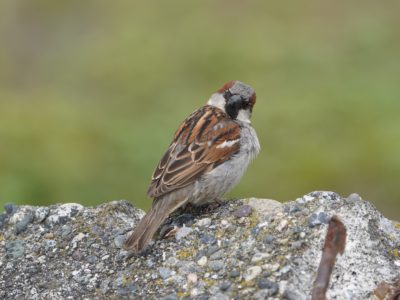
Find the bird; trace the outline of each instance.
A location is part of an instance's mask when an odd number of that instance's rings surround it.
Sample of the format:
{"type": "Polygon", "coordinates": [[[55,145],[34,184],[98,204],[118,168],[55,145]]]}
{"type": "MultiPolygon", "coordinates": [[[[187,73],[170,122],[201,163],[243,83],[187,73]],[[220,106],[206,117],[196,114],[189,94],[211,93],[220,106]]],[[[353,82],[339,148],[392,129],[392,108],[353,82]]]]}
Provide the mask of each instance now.
{"type": "Polygon", "coordinates": [[[129,237],[123,242],[123,249],[138,253],[143,252],[159,228],[171,213],[186,205],[195,207],[213,203],[234,187],[239,182],[250,162],[256,157],[260,150],[260,145],[256,132],[251,123],[251,118],[256,99],[256,94],[253,88],[236,79],[226,83],[211,96],[205,105],[199,108],[188,116],[181,124],[175,133],[172,141],[153,173],[147,195],[153,199],[152,207],[139,222],[129,237]]]}

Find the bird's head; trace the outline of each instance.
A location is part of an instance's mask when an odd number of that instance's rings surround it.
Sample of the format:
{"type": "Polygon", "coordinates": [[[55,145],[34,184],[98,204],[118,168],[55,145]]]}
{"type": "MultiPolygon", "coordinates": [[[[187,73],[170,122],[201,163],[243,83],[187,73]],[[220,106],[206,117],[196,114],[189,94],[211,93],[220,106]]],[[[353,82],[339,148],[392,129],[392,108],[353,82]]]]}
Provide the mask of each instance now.
{"type": "Polygon", "coordinates": [[[250,123],[251,116],[253,107],[256,101],[256,94],[254,90],[249,86],[241,82],[236,80],[232,80],[223,85],[219,90],[211,96],[207,104],[217,107],[221,109],[230,116],[233,120],[239,120],[243,122],[250,123]]]}

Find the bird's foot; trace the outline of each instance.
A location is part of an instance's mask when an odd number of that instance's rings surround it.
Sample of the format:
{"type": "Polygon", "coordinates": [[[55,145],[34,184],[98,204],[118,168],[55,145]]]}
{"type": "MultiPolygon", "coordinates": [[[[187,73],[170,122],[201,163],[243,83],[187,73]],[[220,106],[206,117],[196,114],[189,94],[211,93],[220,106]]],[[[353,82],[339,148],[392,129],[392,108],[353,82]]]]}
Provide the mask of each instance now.
{"type": "Polygon", "coordinates": [[[178,216],[171,218],[168,219],[162,226],[160,230],[160,237],[163,239],[169,238],[175,236],[175,235],[179,230],[181,228],[184,226],[189,227],[194,223],[194,216],[189,213],[185,213],[178,216]]]}
{"type": "Polygon", "coordinates": [[[224,205],[226,202],[225,200],[221,198],[216,198],[218,199],[215,199],[211,202],[209,202],[199,207],[198,208],[198,212],[199,210],[200,214],[203,214],[211,212],[217,208],[224,205]]]}

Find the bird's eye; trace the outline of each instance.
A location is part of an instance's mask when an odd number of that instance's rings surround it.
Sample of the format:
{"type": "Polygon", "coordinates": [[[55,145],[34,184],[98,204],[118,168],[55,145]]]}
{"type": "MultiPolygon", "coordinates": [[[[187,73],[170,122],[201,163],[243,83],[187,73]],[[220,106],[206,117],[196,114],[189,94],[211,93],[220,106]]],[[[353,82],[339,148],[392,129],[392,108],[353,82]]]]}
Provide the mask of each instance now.
{"type": "Polygon", "coordinates": [[[245,109],[249,108],[250,104],[249,102],[244,100],[243,102],[242,100],[242,108],[245,109]]]}
{"type": "Polygon", "coordinates": [[[228,98],[232,97],[232,93],[228,90],[226,90],[223,95],[225,99],[230,99],[228,98]]]}

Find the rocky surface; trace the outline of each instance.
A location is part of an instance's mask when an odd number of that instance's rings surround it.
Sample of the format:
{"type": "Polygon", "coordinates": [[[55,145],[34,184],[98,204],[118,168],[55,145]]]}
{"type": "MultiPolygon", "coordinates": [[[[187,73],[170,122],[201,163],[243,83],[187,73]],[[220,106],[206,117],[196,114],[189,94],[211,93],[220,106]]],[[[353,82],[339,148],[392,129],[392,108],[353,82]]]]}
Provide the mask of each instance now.
{"type": "Polygon", "coordinates": [[[123,298],[140,299],[309,299],[319,261],[329,219],[334,213],[341,218],[347,229],[347,243],[344,255],[338,258],[333,274],[328,294],[328,299],[387,299],[400,275],[400,225],[384,218],[371,203],[363,200],[355,193],[344,199],[333,192],[313,192],[294,201],[282,204],[272,200],[254,199],[231,200],[213,211],[195,217],[172,238],[155,241],[144,255],[131,257],[121,247],[125,236],[143,215],[143,211],[135,208],[126,201],[115,201],[92,208],[86,208],[78,204],[68,204],[39,207],[7,205],[4,214],[0,215],[0,299],[119,299],[123,298]]]}

